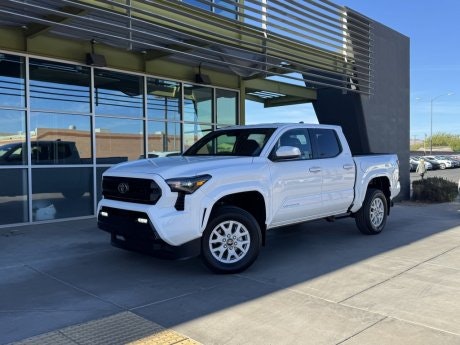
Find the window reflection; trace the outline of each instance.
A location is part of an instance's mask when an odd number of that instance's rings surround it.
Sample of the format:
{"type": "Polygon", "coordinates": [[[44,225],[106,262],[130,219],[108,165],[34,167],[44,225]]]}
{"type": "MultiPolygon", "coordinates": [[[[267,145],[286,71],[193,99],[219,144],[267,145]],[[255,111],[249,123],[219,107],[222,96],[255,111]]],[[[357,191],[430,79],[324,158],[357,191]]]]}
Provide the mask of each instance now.
{"type": "Polygon", "coordinates": [[[180,116],[181,94],[180,83],[161,79],[147,78],[147,100],[148,118],[150,119],[165,120],[180,121],[180,116]]]}
{"type": "Polygon", "coordinates": [[[24,60],[22,57],[12,56],[12,55],[0,53],[0,106],[25,107],[25,101],[24,60]]]}
{"type": "Polygon", "coordinates": [[[187,123],[183,125],[183,135],[184,147],[184,151],[186,150],[205,135],[209,133],[212,129],[212,126],[208,125],[202,125],[195,123],[187,123]]]}
{"type": "Polygon", "coordinates": [[[195,85],[184,85],[184,121],[197,122],[208,123],[212,123],[213,99],[212,88],[195,85]]]}
{"type": "Polygon", "coordinates": [[[238,102],[238,93],[234,91],[226,90],[216,89],[217,114],[217,123],[225,125],[232,125],[236,124],[237,118],[238,108],[237,110],[238,102]]]}
{"type": "Polygon", "coordinates": [[[26,169],[0,169],[0,179],[1,183],[0,194],[0,225],[19,223],[28,221],[28,201],[27,196],[28,192],[27,171],[26,169]]]}
{"type": "Polygon", "coordinates": [[[181,153],[181,136],[180,123],[153,122],[149,122],[148,127],[149,131],[148,144],[148,157],[151,158],[178,155],[181,153]]]}
{"type": "Polygon", "coordinates": [[[91,146],[90,117],[85,115],[72,115],[39,113],[31,113],[31,154],[32,164],[92,164],[91,146]]]}
{"type": "Polygon", "coordinates": [[[94,76],[95,74],[95,109],[97,114],[116,115],[134,117],[143,117],[143,95],[144,91],[143,82],[143,77],[110,71],[95,69],[94,76]]]}
{"type": "Polygon", "coordinates": [[[137,159],[144,154],[143,139],[143,120],[108,118],[97,117],[95,130],[96,134],[96,163],[101,164],[110,164],[119,163],[124,161],[137,159]]]}
{"type": "Polygon", "coordinates": [[[92,168],[36,168],[32,170],[32,220],[38,221],[93,215],[93,175],[92,168]]]}
{"type": "Polygon", "coordinates": [[[90,113],[90,68],[83,66],[66,64],[35,59],[30,59],[30,89],[31,109],[38,109],[63,110],[67,112],[73,111],[86,113],[90,113]]]}
{"type": "Polygon", "coordinates": [[[25,112],[21,111],[4,110],[0,110],[0,165],[22,165],[27,164],[26,146],[25,141],[26,141],[25,120],[25,112]]]}

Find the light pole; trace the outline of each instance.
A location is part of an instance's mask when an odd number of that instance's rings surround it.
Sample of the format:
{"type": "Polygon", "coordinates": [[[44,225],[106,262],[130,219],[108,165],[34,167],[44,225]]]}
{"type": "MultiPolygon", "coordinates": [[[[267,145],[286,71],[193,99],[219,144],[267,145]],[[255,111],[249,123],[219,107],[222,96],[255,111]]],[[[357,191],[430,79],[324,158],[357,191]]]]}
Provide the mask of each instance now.
{"type": "Polygon", "coordinates": [[[432,155],[432,145],[433,127],[433,101],[443,96],[450,96],[454,94],[453,92],[450,92],[446,94],[442,94],[435,97],[431,98],[430,103],[431,103],[430,114],[430,155],[432,155]]]}

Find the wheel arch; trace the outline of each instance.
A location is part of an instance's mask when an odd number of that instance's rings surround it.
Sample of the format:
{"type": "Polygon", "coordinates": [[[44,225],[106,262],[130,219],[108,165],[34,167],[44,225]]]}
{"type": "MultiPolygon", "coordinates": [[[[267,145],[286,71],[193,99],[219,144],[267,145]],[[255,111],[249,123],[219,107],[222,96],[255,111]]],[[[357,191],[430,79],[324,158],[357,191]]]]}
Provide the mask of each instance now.
{"type": "Polygon", "coordinates": [[[234,206],[242,209],[246,211],[252,215],[256,220],[261,230],[262,236],[262,244],[265,245],[266,229],[266,215],[267,217],[266,205],[264,197],[259,191],[247,191],[243,192],[239,192],[228,194],[222,197],[216,201],[212,207],[209,218],[208,219],[208,223],[218,209],[223,206],[234,206]]]}
{"type": "Polygon", "coordinates": [[[380,177],[375,177],[369,181],[368,185],[366,189],[373,188],[381,190],[384,194],[387,201],[387,212],[389,215],[390,209],[391,195],[390,182],[389,178],[385,176],[378,176],[380,177]]]}

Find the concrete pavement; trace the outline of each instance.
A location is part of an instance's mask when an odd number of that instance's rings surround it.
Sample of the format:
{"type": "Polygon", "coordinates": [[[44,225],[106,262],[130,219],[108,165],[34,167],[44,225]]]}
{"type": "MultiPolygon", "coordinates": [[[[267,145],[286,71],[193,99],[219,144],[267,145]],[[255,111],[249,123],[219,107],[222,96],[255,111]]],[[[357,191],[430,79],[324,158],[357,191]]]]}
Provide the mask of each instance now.
{"type": "Polygon", "coordinates": [[[244,273],[228,276],[214,275],[205,269],[198,258],[184,261],[166,261],[110,247],[108,235],[96,228],[94,219],[0,229],[0,345],[39,336],[24,343],[34,344],[120,344],[124,343],[165,344],[402,344],[460,344],[460,203],[425,205],[407,203],[397,204],[392,210],[385,231],[377,236],[364,236],[359,233],[352,218],[329,223],[321,221],[270,231],[267,245],[254,265],[244,273]]]}

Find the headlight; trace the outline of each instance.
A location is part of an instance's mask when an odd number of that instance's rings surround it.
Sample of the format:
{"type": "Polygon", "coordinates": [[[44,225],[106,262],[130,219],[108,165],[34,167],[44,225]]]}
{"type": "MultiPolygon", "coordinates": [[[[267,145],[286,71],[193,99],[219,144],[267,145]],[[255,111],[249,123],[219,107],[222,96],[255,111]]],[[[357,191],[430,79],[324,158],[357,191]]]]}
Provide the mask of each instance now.
{"type": "Polygon", "coordinates": [[[189,194],[193,193],[207,182],[212,177],[209,175],[200,175],[202,176],[190,177],[178,178],[174,178],[166,180],[166,182],[169,186],[172,192],[179,192],[189,194]]]}

